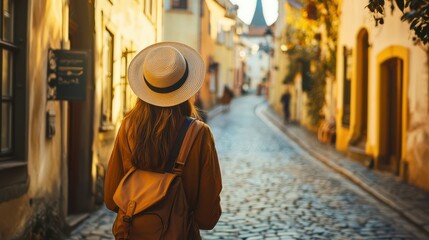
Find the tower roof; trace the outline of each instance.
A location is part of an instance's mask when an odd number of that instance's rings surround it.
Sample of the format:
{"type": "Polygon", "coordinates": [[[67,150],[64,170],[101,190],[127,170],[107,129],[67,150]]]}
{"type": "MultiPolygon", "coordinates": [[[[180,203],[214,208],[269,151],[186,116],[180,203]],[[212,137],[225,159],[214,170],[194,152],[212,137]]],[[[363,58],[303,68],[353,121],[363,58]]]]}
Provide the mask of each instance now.
{"type": "Polygon", "coordinates": [[[255,11],[251,22],[250,24],[251,26],[260,27],[264,27],[268,26],[265,20],[265,18],[263,14],[263,9],[262,2],[261,0],[257,0],[255,11]]]}

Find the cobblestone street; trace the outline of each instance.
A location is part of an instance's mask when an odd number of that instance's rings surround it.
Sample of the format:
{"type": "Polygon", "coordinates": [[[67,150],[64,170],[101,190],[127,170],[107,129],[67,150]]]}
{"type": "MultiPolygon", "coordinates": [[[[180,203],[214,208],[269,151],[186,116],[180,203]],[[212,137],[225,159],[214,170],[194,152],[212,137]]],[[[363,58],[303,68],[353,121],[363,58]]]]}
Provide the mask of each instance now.
{"type": "MultiPolygon", "coordinates": [[[[215,137],[223,176],[222,206],[223,213],[219,222],[212,231],[202,231],[203,239],[362,239],[425,239],[425,235],[390,208],[381,203],[349,181],[312,157],[278,130],[271,128],[255,114],[255,109],[265,99],[255,96],[245,96],[234,100],[230,111],[220,114],[212,119],[209,123],[215,137]]],[[[70,239],[112,239],[110,229],[115,215],[105,209],[101,209],[95,213],[80,226],[72,232],[70,239]]]]}

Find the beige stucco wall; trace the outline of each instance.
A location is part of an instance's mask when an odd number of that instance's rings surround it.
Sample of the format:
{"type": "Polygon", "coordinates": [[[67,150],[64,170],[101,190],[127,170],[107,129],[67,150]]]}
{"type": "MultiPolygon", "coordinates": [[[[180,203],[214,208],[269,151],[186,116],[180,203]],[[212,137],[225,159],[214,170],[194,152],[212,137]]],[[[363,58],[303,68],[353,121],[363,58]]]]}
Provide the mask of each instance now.
{"type": "Polygon", "coordinates": [[[233,46],[235,45],[228,46],[229,40],[232,44],[233,36],[233,27],[235,24],[235,20],[225,17],[226,9],[214,1],[206,1],[210,12],[210,23],[211,21],[210,35],[212,40],[215,44],[213,58],[214,56],[214,61],[219,63],[218,81],[218,85],[217,87],[218,91],[216,94],[218,98],[222,95],[224,86],[228,85],[230,89],[233,89],[234,83],[235,55],[233,46]],[[224,42],[218,42],[217,40],[220,29],[222,29],[225,33],[224,42]]]}
{"type": "Polygon", "coordinates": [[[189,6],[189,10],[178,10],[170,9],[169,1],[166,1],[164,16],[163,37],[164,41],[171,41],[180,42],[185,44],[197,50],[201,49],[200,48],[199,36],[200,30],[199,22],[200,12],[200,1],[191,0],[193,1],[188,1],[189,6]]]}
{"type": "MultiPolygon", "coordinates": [[[[208,67],[208,60],[211,56],[212,61],[219,63],[218,80],[218,92],[214,94],[220,97],[222,93],[224,85],[228,85],[232,88],[234,84],[234,73],[235,65],[233,44],[230,48],[224,43],[220,44],[216,42],[217,31],[220,26],[225,30],[229,31],[236,22],[232,19],[225,17],[225,8],[214,0],[206,1],[188,1],[189,6],[189,10],[178,10],[170,8],[170,2],[166,0],[164,18],[163,36],[165,41],[172,41],[181,42],[190,46],[199,51],[208,67]],[[202,19],[200,19],[200,7],[205,11],[202,19]],[[199,5],[203,2],[204,6],[199,5]]],[[[201,91],[204,103],[210,107],[214,103],[216,98],[210,91],[210,74],[206,74],[205,84],[201,91]]],[[[227,36],[232,40],[233,34],[230,30],[227,36]]]]}
{"type": "Polygon", "coordinates": [[[223,93],[224,86],[228,86],[231,90],[233,87],[233,80],[234,82],[233,71],[234,67],[233,63],[233,55],[232,48],[227,48],[226,46],[217,44],[215,47],[215,51],[214,58],[219,64],[218,87],[217,97],[221,97],[223,93]]]}
{"type": "Polygon", "coordinates": [[[66,129],[60,129],[61,117],[61,111],[59,101],[46,101],[47,77],[46,79],[48,48],[60,49],[62,37],[62,16],[63,10],[62,1],[46,0],[39,0],[37,1],[29,1],[29,18],[28,27],[29,29],[28,48],[23,50],[28,51],[27,64],[28,68],[22,70],[28,72],[28,148],[28,164],[29,186],[28,192],[24,196],[0,204],[0,212],[3,217],[0,220],[0,239],[8,239],[13,238],[22,234],[31,216],[39,210],[36,205],[30,206],[30,201],[36,204],[40,198],[47,202],[46,203],[59,201],[60,197],[61,175],[61,135],[66,129]],[[47,110],[54,110],[56,113],[56,135],[51,139],[47,139],[45,133],[45,115],[47,110]]]}
{"type": "MultiPolygon", "coordinates": [[[[287,57],[286,53],[282,52],[281,47],[282,44],[286,43],[285,34],[286,25],[286,21],[285,0],[278,0],[278,18],[275,24],[273,50],[274,48],[274,55],[272,59],[271,66],[271,77],[269,87],[270,87],[269,94],[269,103],[277,112],[282,114],[282,105],[280,101],[281,97],[285,90],[285,85],[283,82],[286,72],[287,57]]],[[[290,113],[293,113],[292,109],[290,113]]]]}
{"type": "MultiPolygon", "coordinates": [[[[125,68],[122,53],[126,51],[134,52],[128,54],[128,66],[132,59],[139,51],[156,42],[162,40],[162,23],[163,5],[162,1],[156,1],[156,16],[152,17],[144,13],[143,1],[115,1],[113,5],[107,0],[96,1],[95,8],[95,49],[94,62],[95,84],[94,128],[93,157],[93,163],[92,172],[94,180],[96,176],[97,164],[106,167],[109,159],[117,129],[118,129],[123,118],[124,92],[123,77],[125,73],[125,68]],[[102,85],[104,80],[103,45],[105,29],[108,29],[113,35],[113,60],[113,82],[112,121],[115,126],[115,131],[100,132],[100,118],[102,95],[102,85]]],[[[132,98],[128,103],[128,109],[135,105],[136,98],[128,85],[126,90],[131,93],[132,98]]]]}
{"type": "MultiPolygon", "coordinates": [[[[29,31],[27,64],[28,80],[28,164],[29,186],[28,192],[21,197],[0,204],[0,211],[2,215],[11,217],[0,219],[0,239],[11,239],[22,235],[26,227],[31,223],[30,218],[40,210],[45,210],[36,204],[43,203],[48,205],[58,204],[63,207],[67,204],[61,193],[66,187],[67,175],[66,149],[61,150],[61,145],[66,146],[67,118],[67,103],[62,104],[58,101],[46,101],[47,78],[46,77],[48,48],[60,49],[62,41],[68,41],[64,36],[68,36],[68,6],[59,0],[29,0],[29,18],[28,27],[29,31]],[[57,134],[51,139],[47,139],[45,135],[46,128],[45,123],[47,110],[55,111],[56,115],[55,125],[57,134]]],[[[101,90],[101,82],[103,78],[102,51],[103,30],[107,27],[114,35],[114,83],[113,116],[114,122],[117,126],[122,118],[122,94],[120,84],[120,78],[124,71],[121,68],[121,54],[125,49],[138,51],[151,44],[163,39],[161,29],[162,25],[163,1],[157,1],[157,19],[150,19],[144,15],[142,4],[136,1],[123,2],[113,1],[114,5],[106,0],[95,1],[95,52],[94,56],[95,88],[93,163],[93,174],[95,174],[95,166],[100,163],[106,164],[112,147],[99,134],[101,90]]],[[[129,62],[137,52],[129,56],[129,62]]]]}
{"type": "Polygon", "coordinates": [[[43,0],[41,1],[33,1],[30,8],[33,10],[30,16],[30,26],[31,28],[29,42],[29,79],[28,83],[29,95],[29,134],[28,165],[30,180],[29,196],[35,198],[44,197],[57,191],[60,184],[60,163],[61,155],[60,143],[62,130],[60,128],[60,110],[58,101],[46,101],[47,77],[46,78],[48,48],[61,49],[62,17],[62,1],[43,0]],[[57,113],[56,122],[57,131],[53,139],[47,139],[45,135],[46,128],[45,123],[47,110],[53,110],[57,113]]]}
{"type": "MultiPolygon", "coordinates": [[[[274,55],[271,61],[271,78],[269,96],[269,101],[273,108],[282,116],[284,115],[282,104],[280,101],[282,94],[288,89],[291,95],[290,104],[290,120],[298,123],[311,131],[316,131],[317,127],[312,125],[308,110],[307,104],[308,100],[307,95],[302,89],[302,77],[300,72],[297,73],[292,83],[283,84],[283,81],[288,73],[289,57],[287,53],[281,50],[281,45],[286,44],[291,40],[286,38],[286,32],[290,19],[301,18],[301,13],[294,8],[290,7],[286,0],[281,0],[278,2],[279,6],[279,16],[275,24],[274,41],[274,55]],[[276,66],[277,70],[274,69],[276,66]]],[[[326,91],[326,95],[327,103],[324,107],[324,112],[329,111],[331,102],[334,102],[330,96],[335,93],[330,91],[326,91]]],[[[261,41],[266,41],[265,39],[261,39],[261,41]]],[[[329,113],[325,115],[329,117],[329,113]]]]}
{"type": "MultiPolygon", "coordinates": [[[[343,1],[339,41],[339,50],[344,46],[353,49],[353,62],[355,66],[356,57],[357,33],[363,28],[368,29],[370,48],[369,58],[368,115],[368,128],[367,151],[376,157],[378,150],[378,126],[377,107],[376,103],[379,97],[378,64],[377,59],[383,51],[387,49],[405,48],[408,53],[406,58],[409,74],[404,77],[405,98],[404,127],[403,159],[409,163],[409,180],[417,185],[429,188],[429,176],[428,129],[428,87],[427,58],[425,52],[421,47],[413,45],[412,38],[408,23],[404,23],[400,21],[401,12],[397,9],[393,14],[386,14],[384,25],[376,27],[372,17],[365,7],[365,2],[355,0],[351,1],[343,1]]],[[[337,122],[341,123],[343,88],[343,67],[342,50],[338,52],[337,76],[338,90],[337,113],[337,122]]],[[[353,132],[340,126],[337,130],[339,134],[336,142],[343,142],[342,146],[336,145],[343,151],[353,132]]],[[[355,67],[352,81],[356,81],[355,67]]],[[[352,106],[355,104],[352,98],[352,106]]],[[[355,127],[351,125],[351,130],[355,127]]]]}
{"type": "Polygon", "coordinates": [[[271,73],[269,96],[268,95],[270,105],[278,112],[281,113],[282,109],[282,105],[280,101],[282,95],[285,90],[285,85],[283,84],[283,80],[286,73],[285,69],[286,61],[285,55],[280,50],[280,42],[276,42],[274,45],[275,51],[274,53],[273,64],[276,68],[271,68],[272,72],[271,73]]]}
{"type": "Polygon", "coordinates": [[[200,29],[201,37],[201,46],[199,50],[202,57],[205,63],[206,71],[204,83],[200,91],[200,96],[204,106],[207,109],[211,108],[215,103],[211,93],[210,86],[210,81],[211,75],[210,77],[209,67],[210,61],[213,61],[215,39],[213,39],[210,33],[210,26],[213,24],[210,17],[211,13],[206,1],[203,1],[203,5],[202,7],[203,11],[203,15],[201,19],[201,31],[200,29]]]}

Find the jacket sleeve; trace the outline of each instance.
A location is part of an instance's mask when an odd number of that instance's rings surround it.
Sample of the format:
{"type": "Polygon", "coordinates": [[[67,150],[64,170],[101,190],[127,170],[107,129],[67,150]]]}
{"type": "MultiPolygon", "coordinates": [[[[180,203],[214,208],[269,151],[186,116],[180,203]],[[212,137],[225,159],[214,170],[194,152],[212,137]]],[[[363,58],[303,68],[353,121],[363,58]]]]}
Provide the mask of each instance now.
{"type": "Polygon", "coordinates": [[[111,210],[116,212],[118,211],[118,207],[113,200],[113,196],[119,183],[124,175],[123,162],[124,156],[124,152],[126,141],[126,136],[124,128],[124,124],[122,124],[120,128],[116,137],[113,149],[109,160],[107,169],[105,177],[104,190],[104,199],[106,207],[111,210]]]}
{"type": "Polygon", "coordinates": [[[217,153],[215,147],[214,140],[209,128],[207,127],[202,129],[205,133],[204,134],[201,150],[201,167],[199,189],[197,207],[195,210],[194,215],[199,228],[207,230],[214,228],[219,219],[222,212],[220,202],[220,193],[222,189],[222,184],[220,168],[217,153]]]}

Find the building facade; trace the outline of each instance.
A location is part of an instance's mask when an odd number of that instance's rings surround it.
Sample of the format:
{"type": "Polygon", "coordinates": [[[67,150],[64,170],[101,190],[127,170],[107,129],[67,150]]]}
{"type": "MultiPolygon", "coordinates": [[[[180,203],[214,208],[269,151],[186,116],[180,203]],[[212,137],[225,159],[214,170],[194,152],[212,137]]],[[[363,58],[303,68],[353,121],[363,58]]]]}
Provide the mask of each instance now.
{"type": "Polygon", "coordinates": [[[182,0],[184,1],[165,1],[165,15],[163,35],[164,40],[184,43],[192,47],[200,53],[205,63],[206,69],[205,81],[199,95],[203,103],[205,109],[209,109],[215,105],[223,92],[223,86],[227,85],[230,87],[236,86],[237,78],[240,74],[236,74],[237,68],[235,59],[239,57],[235,53],[236,42],[233,40],[238,38],[236,22],[237,15],[236,11],[237,7],[227,0],[216,0],[194,1],[182,0]]]}
{"type": "Polygon", "coordinates": [[[61,231],[77,223],[102,203],[102,189],[104,173],[117,129],[125,112],[131,108],[135,101],[127,84],[126,68],[134,54],[139,50],[161,39],[163,1],[138,1],[120,2],[116,0],[77,1],[29,0],[1,1],[3,8],[3,35],[0,44],[3,51],[2,79],[2,144],[0,158],[0,215],[9,217],[0,219],[0,239],[39,239],[56,238],[61,231]]]}
{"type": "Polygon", "coordinates": [[[338,89],[337,114],[337,149],[352,154],[366,155],[370,160],[370,165],[378,169],[390,172],[417,186],[429,189],[429,167],[428,96],[428,66],[427,47],[415,46],[411,39],[412,34],[407,23],[401,22],[401,11],[395,11],[391,14],[386,14],[384,25],[375,27],[369,12],[365,7],[365,2],[359,1],[343,1],[341,8],[341,24],[339,33],[337,75],[338,89]]]}
{"type": "Polygon", "coordinates": [[[237,7],[227,0],[208,0],[206,1],[210,15],[210,26],[209,30],[211,42],[213,42],[213,51],[209,56],[211,67],[209,70],[210,76],[210,84],[209,82],[210,90],[213,95],[212,99],[216,103],[218,99],[222,96],[225,85],[231,89],[238,86],[236,84],[236,77],[235,72],[237,68],[236,63],[236,58],[238,58],[235,51],[237,42],[233,41],[237,38],[237,7]]]}
{"type": "Polygon", "coordinates": [[[304,14],[305,10],[303,1],[297,0],[278,0],[279,16],[275,24],[274,38],[274,53],[271,62],[271,66],[272,78],[270,83],[269,98],[269,102],[278,113],[283,115],[283,107],[280,99],[287,90],[290,94],[289,110],[290,114],[290,121],[297,123],[306,128],[313,131],[317,131],[317,126],[314,126],[308,113],[308,104],[309,100],[308,92],[303,89],[303,74],[306,70],[302,67],[303,59],[307,53],[298,57],[294,56],[299,54],[300,50],[304,49],[306,44],[298,40],[294,33],[294,27],[299,26],[302,22],[306,21],[304,14]]]}
{"type": "Polygon", "coordinates": [[[203,1],[179,0],[165,0],[164,17],[164,25],[162,29],[163,35],[163,41],[169,41],[180,42],[185,44],[189,46],[198,51],[199,51],[201,45],[200,32],[200,19],[202,4],[203,1]]]}
{"type": "MultiPolygon", "coordinates": [[[[319,109],[325,120],[332,124],[336,138],[335,145],[338,150],[359,161],[366,166],[391,173],[412,184],[425,189],[429,189],[429,169],[428,165],[429,141],[428,114],[429,104],[428,47],[415,45],[412,40],[413,34],[409,29],[409,24],[400,20],[402,13],[398,10],[384,17],[384,25],[375,26],[374,20],[366,6],[367,2],[357,1],[339,1],[339,26],[336,47],[336,76],[332,79],[326,78],[324,106],[319,109]]],[[[302,15],[311,19],[309,6],[298,0],[279,1],[279,17],[275,34],[275,53],[273,61],[276,69],[273,85],[270,92],[270,102],[279,113],[281,112],[280,98],[284,82],[291,91],[291,117],[302,125],[311,129],[311,123],[307,121],[308,104],[307,93],[302,91],[305,71],[300,70],[293,74],[288,74],[292,62],[284,57],[298,46],[303,46],[303,43],[293,42],[299,31],[291,31],[290,17],[297,23],[302,15]],[[287,23],[282,26],[279,21],[287,23]]],[[[321,28],[318,43],[320,51],[317,55],[324,56],[327,52],[326,32],[321,28]]],[[[306,71],[313,72],[315,65],[311,63],[306,71]]],[[[307,25],[299,25],[301,30],[307,25]]]]}
{"type": "Polygon", "coordinates": [[[257,0],[254,14],[247,33],[243,35],[244,40],[250,48],[250,53],[246,60],[246,79],[244,80],[249,87],[253,89],[261,88],[261,86],[268,86],[271,78],[271,68],[272,40],[273,35],[271,28],[267,24],[263,12],[262,0],[257,0]]]}

